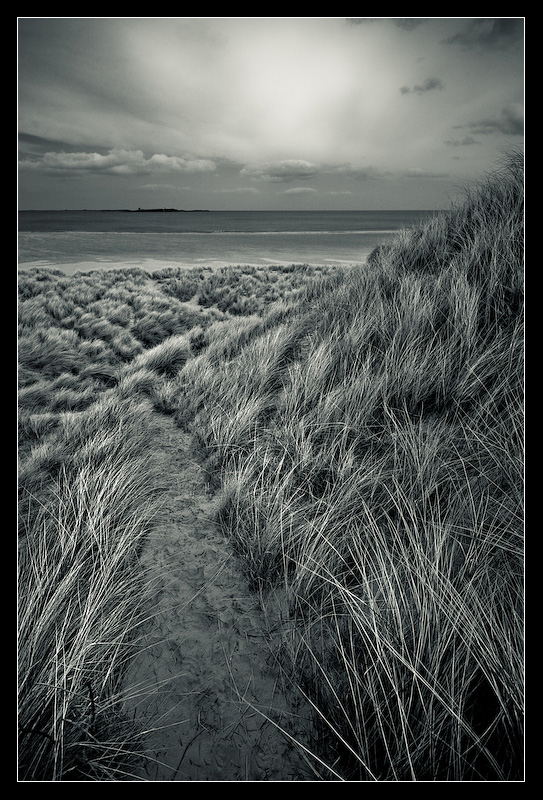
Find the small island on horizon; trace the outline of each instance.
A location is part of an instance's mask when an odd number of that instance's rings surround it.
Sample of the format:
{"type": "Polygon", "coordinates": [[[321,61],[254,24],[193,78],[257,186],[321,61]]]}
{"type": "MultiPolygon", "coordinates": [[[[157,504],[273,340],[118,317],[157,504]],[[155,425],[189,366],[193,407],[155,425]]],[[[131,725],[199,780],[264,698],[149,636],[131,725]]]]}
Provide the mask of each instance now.
{"type": "Polygon", "coordinates": [[[132,209],[123,209],[124,211],[131,212],[170,212],[182,213],[201,212],[208,212],[208,209],[188,209],[190,210],[163,207],[165,208],[139,208],[134,210],[132,209]]]}

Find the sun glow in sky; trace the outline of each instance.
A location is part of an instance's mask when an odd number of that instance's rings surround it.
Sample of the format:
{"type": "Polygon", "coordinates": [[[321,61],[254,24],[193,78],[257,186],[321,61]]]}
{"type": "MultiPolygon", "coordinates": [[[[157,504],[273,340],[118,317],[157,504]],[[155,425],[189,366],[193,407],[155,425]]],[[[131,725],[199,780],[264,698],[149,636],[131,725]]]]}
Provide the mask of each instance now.
{"type": "Polygon", "coordinates": [[[466,184],[493,169],[507,151],[523,147],[524,57],[524,18],[342,18],[338,17],[180,18],[70,18],[22,17],[18,19],[19,205],[21,209],[172,207],[222,209],[445,209],[466,184]]]}

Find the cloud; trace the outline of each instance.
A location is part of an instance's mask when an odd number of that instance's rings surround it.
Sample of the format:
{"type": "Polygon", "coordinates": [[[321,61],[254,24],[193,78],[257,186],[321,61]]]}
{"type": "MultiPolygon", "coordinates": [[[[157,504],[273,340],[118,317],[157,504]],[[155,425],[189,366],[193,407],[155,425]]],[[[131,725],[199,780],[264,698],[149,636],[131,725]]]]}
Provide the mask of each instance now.
{"type": "Polygon", "coordinates": [[[436,172],[416,167],[412,167],[405,171],[404,175],[408,178],[428,178],[433,179],[450,177],[447,173],[440,172],[436,172]]]}
{"type": "Polygon", "coordinates": [[[524,113],[522,104],[514,103],[502,109],[499,117],[488,117],[473,121],[464,126],[455,126],[458,127],[466,127],[470,129],[472,133],[483,135],[494,134],[517,135],[523,135],[524,131],[524,113]]]}
{"type": "Polygon", "coordinates": [[[320,173],[320,169],[318,165],[304,160],[295,160],[291,159],[270,163],[248,165],[243,168],[240,173],[242,177],[247,177],[254,180],[260,180],[272,182],[290,182],[302,180],[308,180],[316,177],[320,173]]]}
{"type": "Polygon", "coordinates": [[[365,25],[379,22],[379,18],[346,18],[347,25],[365,25]]]}
{"type": "Polygon", "coordinates": [[[92,172],[101,174],[126,175],[168,174],[181,172],[185,173],[196,172],[212,172],[216,168],[213,161],[206,159],[192,159],[162,154],[155,154],[147,159],[141,150],[132,150],[114,149],[105,155],[94,152],[46,152],[40,159],[23,159],[20,163],[21,168],[57,174],[83,174],[92,172]]]}
{"type": "Polygon", "coordinates": [[[523,18],[488,18],[486,19],[475,19],[467,22],[466,27],[460,32],[446,39],[445,43],[452,45],[458,45],[465,49],[477,48],[490,50],[505,49],[522,41],[524,33],[524,27],[523,18]]]}
{"type": "Polygon", "coordinates": [[[409,31],[414,30],[421,25],[426,23],[429,20],[418,18],[399,18],[392,20],[396,26],[404,30],[409,31]]]}
{"type": "MultiPolygon", "coordinates": [[[[451,154],[471,154],[466,168],[484,173],[501,141],[499,134],[516,135],[522,131],[521,118],[508,103],[523,99],[521,27],[520,19],[430,18],[180,18],[20,18],[19,59],[19,107],[21,138],[20,203],[53,202],[52,191],[74,198],[73,204],[87,207],[95,191],[101,204],[109,191],[122,206],[131,203],[132,184],[189,184],[199,208],[206,203],[265,205],[282,195],[285,188],[316,187],[324,205],[326,190],[353,190],[354,203],[364,203],[369,195],[381,204],[397,182],[421,193],[424,182],[436,196],[435,181],[404,180],[405,169],[412,164],[434,171],[452,168],[451,154]]],[[[308,205],[317,199],[307,194],[308,205]]]]}
{"type": "Polygon", "coordinates": [[[260,190],[256,188],[252,187],[239,187],[237,188],[229,188],[213,189],[214,193],[219,194],[260,194],[260,190]]]}
{"type": "Polygon", "coordinates": [[[323,176],[336,176],[364,180],[381,177],[385,175],[384,171],[371,166],[356,167],[349,163],[336,165],[332,164],[319,164],[302,160],[283,160],[285,161],[270,162],[246,166],[241,169],[240,173],[242,177],[248,177],[254,180],[261,180],[266,182],[283,183],[306,181],[323,176]]]}
{"type": "Polygon", "coordinates": [[[328,168],[328,172],[338,175],[363,181],[365,180],[376,179],[385,177],[389,174],[388,170],[369,165],[367,166],[356,167],[351,164],[346,164],[328,168]]]}
{"type": "Polygon", "coordinates": [[[452,146],[456,147],[463,146],[468,146],[481,143],[476,139],[470,135],[466,135],[463,139],[448,140],[444,141],[447,146],[452,146]]]}
{"type": "Polygon", "coordinates": [[[155,191],[176,190],[176,191],[181,187],[177,187],[172,184],[156,183],[151,184],[145,184],[139,187],[143,190],[155,191]]]}
{"type": "Polygon", "coordinates": [[[313,194],[318,193],[316,189],[308,187],[294,187],[285,190],[283,194],[291,194],[289,195],[298,194],[313,194]]]}
{"type": "Polygon", "coordinates": [[[430,77],[425,80],[423,84],[418,84],[412,87],[404,86],[400,87],[400,91],[402,94],[415,93],[420,95],[429,91],[438,90],[442,90],[445,88],[443,82],[438,78],[430,77]]]}
{"type": "Polygon", "coordinates": [[[391,23],[395,26],[407,31],[415,30],[420,25],[425,23],[429,20],[422,18],[347,18],[346,21],[349,25],[363,25],[373,23],[391,23]]]}

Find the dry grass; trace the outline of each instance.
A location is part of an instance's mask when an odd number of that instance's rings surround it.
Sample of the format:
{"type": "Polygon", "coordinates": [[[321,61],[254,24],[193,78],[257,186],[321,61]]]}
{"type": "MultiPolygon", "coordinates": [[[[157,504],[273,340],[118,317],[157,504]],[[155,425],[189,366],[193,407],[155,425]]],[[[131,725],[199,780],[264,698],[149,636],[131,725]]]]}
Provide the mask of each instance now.
{"type": "MultiPolygon", "coordinates": [[[[35,270],[19,275],[19,392],[19,778],[25,781],[100,780],[129,780],[134,761],[141,757],[137,732],[122,711],[127,686],[121,689],[126,664],[137,647],[139,627],[145,615],[152,612],[152,592],[137,556],[153,523],[158,498],[153,488],[161,483],[149,460],[152,412],[176,413],[184,383],[178,379],[199,335],[199,349],[206,349],[205,332],[215,321],[229,319],[229,312],[187,303],[196,288],[208,286],[209,276],[167,270],[152,277],[140,270],[123,270],[68,277],[56,271],[35,270]]],[[[282,286],[288,293],[300,278],[295,275],[282,286]]],[[[246,284],[240,281],[237,290],[238,300],[246,284]]]]}
{"type": "Polygon", "coordinates": [[[277,658],[293,689],[314,708],[317,762],[334,767],[321,777],[361,781],[517,781],[523,774],[523,186],[521,159],[513,157],[499,173],[468,192],[464,202],[374,252],[364,270],[335,270],[329,274],[289,271],[166,272],[151,277],[139,270],[73,278],[41,270],[21,280],[21,430],[20,769],[24,780],[116,780],[129,773],[136,735],[117,713],[119,678],[136,636],[142,606],[132,601],[146,585],[136,557],[154,513],[144,425],[153,407],[174,415],[207,450],[209,470],[222,485],[221,521],[263,601],[278,596],[291,633],[277,658]]]}
{"type": "Polygon", "coordinates": [[[150,407],[140,403],[135,420],[127,414],[127,405],[104,400],[84,416],[62,416],[54,437],[65,443],[61,458],[50,455],[56,450],[53,441],[43,440],[39,457],[34,453],[21,473],[19,572],[19,767],[21,780],[120,780],[128,769],[138,737],[120,713],[119,684],[145,612],[146,580],[139,567],[138,554],[156,511],[156,497],[151,493],[150,466],[145,457],[150,407]],[[45,480],[43,474],[47,451],[57,470],[45,480]]]}
{"type": "Polygon", "coordinates": [[[523,491],[523,370],[522,171],[514,161],[456,208],[399,237],[392,245],[375,252],[367,268],[311,284],[291,316],[264,317],[257,335],[245,343],[226,326],[184,370],[185,396],[194,417],[194,430],[210,452],[209,465],[220,470],[224,487],[222,522],[246,565],[249,581],[263,591],[282,585],[297,635],[284,659],[301,692],[314,706],[331,763],[340,764],[344,778],[358,780],[517,780],[522,775],[523,491]],[[228,358],[215,359],[215,347],[228,358]]]}

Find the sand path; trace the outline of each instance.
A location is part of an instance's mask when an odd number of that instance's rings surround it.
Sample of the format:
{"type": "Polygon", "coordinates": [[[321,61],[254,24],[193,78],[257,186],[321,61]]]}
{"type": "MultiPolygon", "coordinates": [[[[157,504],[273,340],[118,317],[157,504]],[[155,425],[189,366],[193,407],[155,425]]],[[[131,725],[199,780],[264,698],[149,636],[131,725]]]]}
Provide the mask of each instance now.
{"type": "Polygon", "coordinates": [[[146,649],[132,662],[126,684],[137,688],[138,697],[128,704],[141,725],[150,729],[144,744],[149,758],[139,778],[148,781],[279,781],[316,780],[304,754],[266,716],[302,738],[302,714],[291,708],[281,691],[271,663],[270,646],[275,646],[257,598],[251,594],[229,545],[215,523],[218,497],[209,487],[191,436],[179,429],[171,418],[156,414],[155,454],[162,488],[166,490],[161,517],[142,556],[155,581],[158,612],[146,631],[146,649]]]}

